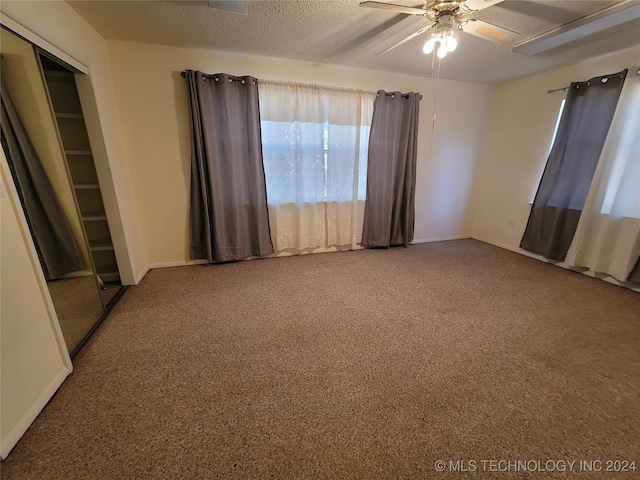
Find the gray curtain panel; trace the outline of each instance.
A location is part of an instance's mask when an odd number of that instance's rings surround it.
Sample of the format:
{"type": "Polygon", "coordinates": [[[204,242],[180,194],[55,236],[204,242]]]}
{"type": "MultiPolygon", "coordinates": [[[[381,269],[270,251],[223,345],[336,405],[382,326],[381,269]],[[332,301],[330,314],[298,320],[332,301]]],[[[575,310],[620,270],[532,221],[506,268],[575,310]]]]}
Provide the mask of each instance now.
{"type": "Polygon", "coordinates": [[[188,86],[192,145],[191,174],[191,203],[190,222],[192,259],[205,259],[212,263],[234,261],[251,256],[263,256],[273,253],[269,224],[261,142],[258,87],[256,79],[251,77],[235,77],[225,74],[208,75],[198,71],[186,70],[185,75],[188,86]]]}
{"type": "Polygon", "coordinates": [[[402,94],[398,92],[389,93],[381,90],[377,95],[374,106],[368,153],[367,188],[362,239],[361,245],[373,247],[405,246],[413,240],[415,212],[415,190],[419,109],[421,96],[417,93],[402,94]]]}
{"type": "Polygon", "coordinates": [[[540,254],[549,259],[564,260],[576,230],[586,198],[617,104],[627,71],[593,78],[586,82],[575,82],[570,85],[564,109],[553,146],[538,188],[525,232],[520,244],[521,248],[540,254]]]}
{"type": "Polygon", "coordinates": [[[1,91],[1,140],[11,171],[46,279],[51,280],[60,278],[70,273],[86,269],[80,249],[69,222],[42,164],[3,84],[1,91]]]}

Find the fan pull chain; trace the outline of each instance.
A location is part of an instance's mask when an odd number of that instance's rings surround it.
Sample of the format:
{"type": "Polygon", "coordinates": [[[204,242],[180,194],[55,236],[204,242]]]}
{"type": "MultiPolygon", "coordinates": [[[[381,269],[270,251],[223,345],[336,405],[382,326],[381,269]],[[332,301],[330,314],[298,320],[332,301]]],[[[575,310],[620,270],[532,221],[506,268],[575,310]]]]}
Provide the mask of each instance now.
{"type": "MultiPolygon", "coordinates": [[[[440,73],[441,60],[439,57],[438,61],[436,81],[434,96],[434,104],[432,118],[431,136],[430,140],[429,151],[429,160],[431,160],[431,156],[432,152],[433,142],[435,127],[437,117],[436,113],[437,105],[438,89],[440,73]]],[[[432,58],[432,66],[431,75],[433,72],[433,68],[435,60],[435,52],[432,58]]]]}

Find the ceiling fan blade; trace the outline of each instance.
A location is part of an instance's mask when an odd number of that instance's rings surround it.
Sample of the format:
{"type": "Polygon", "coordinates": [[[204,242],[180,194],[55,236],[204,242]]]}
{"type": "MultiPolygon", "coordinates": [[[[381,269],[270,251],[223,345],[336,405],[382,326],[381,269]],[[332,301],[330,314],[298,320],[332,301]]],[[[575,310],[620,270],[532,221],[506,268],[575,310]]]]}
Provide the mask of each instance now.
{"type": "Polygon", "coordinates": [[[385,53],[394,49],[400,46],[427,31],[432,28],[435,24],[434,22],[434,24],[421,28],[421,29],[402,40],[382,51],[377,54],[379,55],[385,53]]]}
{"type": "Polygon", "coordinates": [[[464,4],[466,8],[472,11],[479,11],[491,6],[501,3],[501,2],[505,0],[465,0],[464,4]]]}
{"type": "Polygon", "coordinates": [[[234,13],[247,14],[247,0],[208,0],[208,4],[210,8],[212,8],[227,11],[234,13]]]}
{"type": "Polygon", "coordinates": [[[401,5],[390,4],[381,2],[371,1],[364,1],[359,4],[360,7],[372,8],[381,9],[403,13],[415,15],[425,15],[425,10],[418,8],[409,7],[401,5]]]}
{"type": "Polygon", "coordinates": [[[519,34],[510,30],[476,19],[466,19],[460,24],[463,31],[465,32],[483,39],[499,43],[509,41],[515,39],[519,34]]]}

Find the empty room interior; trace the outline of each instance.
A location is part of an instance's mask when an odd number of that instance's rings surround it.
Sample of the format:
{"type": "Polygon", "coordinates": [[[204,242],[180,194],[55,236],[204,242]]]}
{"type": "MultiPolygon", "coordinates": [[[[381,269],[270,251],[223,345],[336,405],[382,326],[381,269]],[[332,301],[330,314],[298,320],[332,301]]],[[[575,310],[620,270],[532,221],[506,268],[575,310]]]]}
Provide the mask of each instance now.
{"type": "Polygon", "coordinates": [[[640,1],[439,0],[1,1],[2,138],[0,324],[0,478],[5,479],[257,479],[640,478],[640,1]]]}

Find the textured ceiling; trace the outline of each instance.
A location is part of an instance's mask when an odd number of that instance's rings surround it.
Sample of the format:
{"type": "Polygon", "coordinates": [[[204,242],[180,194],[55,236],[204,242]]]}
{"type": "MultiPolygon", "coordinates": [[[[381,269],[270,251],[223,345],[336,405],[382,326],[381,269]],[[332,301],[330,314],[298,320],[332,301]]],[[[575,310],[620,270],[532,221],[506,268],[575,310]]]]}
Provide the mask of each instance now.
{"type": "MultiPolygon", "coordinates": [[[[392,51],[377,56],[384,49],[428,24],[424,18],[387,11],[359,7],[359,0],[249,0],[247,16],[209,8],[206,1],[85,1],[67,0],[72,7],[105,38],[189,48],[207,49],[328,64],[342,65],[421,76],[431,76],[431,60],[421,52],[426,35],[417,38],[392,51]]],[[[578,45],[550,56],[524,56],[510,52],[514,42],[497,44],[460,32],[458,49],[442,61],[440,75],[444,78],[482,83],[497,84],[579,61],[583,59],[640,44],[640,22],[636,22],[623,29],[605,32],[592,41],[583,41],[578,45]]],[[[617,1],[577,1],[506,0],[474,14],[473,17],[519,32],[516,43],[620,2],[617,1]]],[[[419,0],[385,0],[386,2],[421,7],[425,4],[419,0]]]]}

